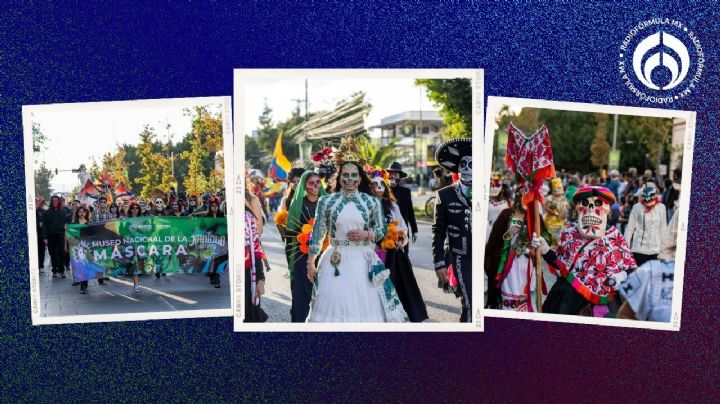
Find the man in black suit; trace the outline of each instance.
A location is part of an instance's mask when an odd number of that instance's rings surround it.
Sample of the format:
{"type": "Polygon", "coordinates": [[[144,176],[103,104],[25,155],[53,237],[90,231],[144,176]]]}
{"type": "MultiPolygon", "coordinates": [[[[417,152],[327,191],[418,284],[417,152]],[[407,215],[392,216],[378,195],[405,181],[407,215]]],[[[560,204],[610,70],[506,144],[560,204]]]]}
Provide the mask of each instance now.
{"type": "Polygon", "coordinates": [[[432,227],[433,233],[433,253],[434,265],[440,286],[445,286],[448,282],[448,266],[452,264],[454,274],[457,279],[459,295],[461,299],[462,309],[460,322],[472,322],[472,217],[471,213],[472,201],[472,146],[471,139],[453,139],[440,146],[436,152],[436,161],[451,172],[458,173],[460,178],[459,182],[441,189],[437,193],[435,209],[435,219],[432,227]],[[446,240],[449,248],[445,250],[446,240]]]}
{"type": "MultiPolygon", "coordinates": [[[[412,233],[411,239],[413,243],[417,241],[417,234],[418,230],[414,212],[410,189],[401,185],[401,179],[407,177],[407,173],[402,171],[402,166],[399,162],[394,162],[386,170],[389,174],[389,181],[391,189],[397,201],[403,219],[412,233]]],[[[410,251],[407,244],[405,248],[406,254],[410,251]]]]}

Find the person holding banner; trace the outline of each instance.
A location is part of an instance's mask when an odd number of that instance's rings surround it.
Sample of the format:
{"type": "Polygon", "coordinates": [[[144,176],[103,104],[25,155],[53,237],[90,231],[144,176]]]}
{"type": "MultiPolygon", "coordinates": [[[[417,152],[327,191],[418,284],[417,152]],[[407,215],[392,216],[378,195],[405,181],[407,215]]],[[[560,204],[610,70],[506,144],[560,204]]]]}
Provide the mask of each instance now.
{"type": "MultiPolygon", "coordinates": [[[[79,206],[74,212],[73,217],[72,224],[76,224],[85,225],[90,223],[90,210],[83,206],[79,206]]],[[[80,293],[85,294],[87,290],[88,284],[88,280],[80,280],[80,293]]],[[[73,265],[73,276],[75,276],[76,270],[80,269],[77,264],[82,262],[73,258],[77,257],[71,257],[71,263],[76,265],[73,265]]],[[[99,284],[103,284],[103,279],[99,277],[98,282],[99,284]]],[[[92,272],[92,278],[96,277],[95,272],[92,272]]]]}
{"type": "MultiPolygon", "coordinates": [[[[129,270],[129,274],[132,275],[133,283],[133,292],[139,292],[139,275],[142,274],[145,263],[145,260],[135,255],[134,261],[131,266],[129,270]]],[[[138,218],[143,217],[140,205],[136,201],[131,201],[128,207],[127,219],[138,218]]]]}
{"type": "MultiPolygon", "coordinates": [[[[207,201],[208,209],[207,214],[204,216],[211,218],[220,218],[225,217],[220,209],[220,200],[216,197],[212,197],[207,201]]],[[[228,257],[226,253],[225,255],[217,258],[213,260],[213,265],[210,274],[210,283],[216,288],[220,288],[220,277],[217,272],[217,268],[215,265],[215,263],[224,261],[227,261],[228,257]]]]}

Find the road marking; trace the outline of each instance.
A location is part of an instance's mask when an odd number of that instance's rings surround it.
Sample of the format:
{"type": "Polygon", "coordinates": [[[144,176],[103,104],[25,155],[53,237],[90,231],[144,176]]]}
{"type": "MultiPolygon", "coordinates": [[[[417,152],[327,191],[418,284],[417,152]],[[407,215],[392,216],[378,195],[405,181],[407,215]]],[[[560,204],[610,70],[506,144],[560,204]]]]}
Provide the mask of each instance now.
{"type": "MultiPolygon", "coordinates": [[[[159,290],[151,288],[146,286],[140,285],[140,287],[156,294],[187,304],[197,304],[198,302],[193,300],[187,299],[180,296],[169,293],[159,290]]],[[[115,282],[116,282],[130,286],[134,283],[127,281],[123,280],[112,277],[108,278],[115,282]]]]}
{"type": "Polygon", "coordinates": [[[126,295],[122,294],[119,294],[117,295],[133,301],[139,302],[141,300],[136,299],[126,295]]]}
{"type": "Polygon", "coordinates": [[[173,306],[173,305],[161,296],[158,296],[159,301],[160,300],[168,306],[171,310],[175,311],[179,310],[173,306]]]}

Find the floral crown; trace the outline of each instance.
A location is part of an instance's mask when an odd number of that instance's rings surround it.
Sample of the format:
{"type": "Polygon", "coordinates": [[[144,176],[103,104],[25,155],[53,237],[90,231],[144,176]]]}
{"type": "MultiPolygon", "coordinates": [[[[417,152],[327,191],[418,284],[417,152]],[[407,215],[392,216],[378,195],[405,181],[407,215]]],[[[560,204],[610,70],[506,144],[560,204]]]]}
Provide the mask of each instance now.
{"type": "Polygon", "coordinates": [[[335,151],[332,147],[326,146],[321,150],[317,153],[313,154],[311,158],[313,165],[318,166],[325,166],[332,165],[332,161],[334,157],[335,151]]]}
{"type": "Polygon", "coordinates": [[[357,137],[349,136],[342,139],[339,147],[335,154],[336,164],[338,168],[342,167],[346,163],[351,163],[349,162],[357,163],[364,167],[364,159],[362,159],[359,153],[360,146],[357,137]]]}
{"type": "Polygon", "coordinates": [[[378,166],[372,167],[368,165],[366,165],[364,170],[369,179],[378,178],[376,177],[382,178],[386,183],[389,179],[389,173],[385,170],[378,166]]]}

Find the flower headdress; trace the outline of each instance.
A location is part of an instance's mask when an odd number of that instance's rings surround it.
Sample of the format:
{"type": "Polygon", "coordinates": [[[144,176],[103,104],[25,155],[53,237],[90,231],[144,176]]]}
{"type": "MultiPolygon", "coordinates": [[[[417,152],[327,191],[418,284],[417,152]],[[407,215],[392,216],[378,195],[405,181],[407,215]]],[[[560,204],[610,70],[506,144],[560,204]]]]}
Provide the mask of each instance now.
{"type": "Polygon", "coordinates": [[[335,153],[335,151],[332,147],[326,146],[318,152],[312,155],[311,160],[314,166],[325,166],[332,165],[332,161],[335,153]]]}
{"type": "Polygon", "coordinates": [[[368,165],[366,165],[364,170],[369,179],[373,180],[371,179],[378,177],[382,178],[386,183],[389,181],[389,173],[385,170],[378,166],[372,167],[368,165]]]}
{"type": "Polygon", "coordinates": [[[365,162],[361,157],[359,153],[359,148],[360,150],[358,139],[352,136],[349,136],[342,139],[339,147],[335,155],[336,164],[338,168],[342,167],[346,163],[352,162],[360,164],[360,166],[363,166],[365,162]]]}

